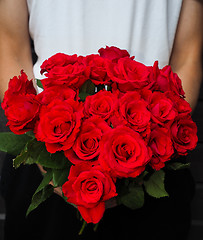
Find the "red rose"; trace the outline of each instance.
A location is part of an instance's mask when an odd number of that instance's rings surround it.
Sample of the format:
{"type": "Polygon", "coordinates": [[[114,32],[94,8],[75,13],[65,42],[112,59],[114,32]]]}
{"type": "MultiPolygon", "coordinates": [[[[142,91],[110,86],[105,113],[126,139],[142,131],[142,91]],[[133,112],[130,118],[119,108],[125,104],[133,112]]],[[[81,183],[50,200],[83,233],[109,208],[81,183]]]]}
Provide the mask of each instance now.
{"type": "Polygon", "coordinates": [[[177,115],[177,112],[173,105],[174,105],[172,101],[167,97],[165,93],[157,92],[153,92],[151,96],[150,102],[148,106],[148,108],[151,113],[153,122],[154,122],[161,125],[166,126],[166,124],[170,125],[173,121],[177,115]]]}
{"type": "Polygon", "coordinates": [[[187,115],[191,113],[192,111],[192,110],[189,103],[181,96],[178,95],[171,91],[167,92],[166,91],[166,95],[173,103],[174,107],[178,113],[179,117],[181,115],[187,115]]]}
{"type": "Polygon", "coordinates": [[[98,51],[101,57],[104,58],[108,59],[114,62],[117,62],[118,60],[118,59],[126,57],[130,57],[130,55],[126,50],[122,50],[118,48],[113,46],[111,47],[106,46],[106,48],[100,48],[98,51]]]}
{"type": "Polygon", "coordinates": [[[110,130],[111,129],[104,120],[96,116],[90,118],[85,120],[82,124],[81,129],[77,138],[72,148],[66,151],[65,152],[65,156],[74,164],[80,163],[86,161],[96,161],[100,151],[99,143],[102,137],[105,132],[110,130]]]}
{"type": "Polygon", "coordinates": [[[5,114],[8,120],[7,124],[10,128],[13,133],[18,134],[23,134],[28,131],[33,130],[38,116],[40,106],[39,102],[35,100],[35,95],[30,94],[22,95],[13,94],[12,97],[7,103],[8,104],[5,110],[5,114]]]}
{"type": "Polygon", "coordinates": [[[118,63],[114,63],[110,62],[107,65],[107,73],[113,82],[116,82],[118,85],[118,89],[122,92],[132,91],[134,90],[141,89],[145,87],[149,88],[150,86],[149,76],[150,72],[148,68],[143,64],[139,62],[133,60],[129,58],[122,58],[118,60],[118,63]]]}
{"type": "Polygon", "coordinates": [[[109,172],[112,176],[121,178],[124,177],[126,178],[131,177],[136,177],[141,174],[144,170],[146,165],[149,161],[151,156],[151,151],[146,145],[144,141],[138,133],[131,129],[123,126],[119,126],[106,133],[103,137],[100,143],[100,151],[99,162],[103,168],[109,172]]]}
{"type": "Polygon", "coordinates": [[[71,98],[72,99],[77,100],[77,97],[78,93],[72,89],[68,87],[64,86],[53,86],[46,89],[39,94],[37,95],[37,99],[44,105],[48,105],[51,101],[55,99],[59,99],[63,101],[65,101],[71,98]]]}
{"type": "Polygon", "coordinates": [[[84,164],[78,164],[71,167],[69,175],[68,180],[62,187],[62,191],[67,198],[67,201],[76,205],[81,214],[83,218],[87,223],[91,222],[95,224],[99,222],[103,215],[105,210],[105,201],[117,195],[115,186],[114,182],[110,176],[98,165],[84,164]]]}
{"type": "Polygon", "coordinates": [[[32,80],[28,80],[28,76],[25,74],[23,70],[21,70],[21,75],[13,77],[9,82],[9,85],[8,90],[11,92],[21,94],[32,94],[36,95],[36,89],[34,88],[32,80]]]}
{"type": "Polygon", "coordinates": [[[80,88],[83,84],[89,77],[90,71],[90,67],[87,67],[84,62],[84,58],[82,57],[78,57],[77,62],[63,66],[56,66],[49,70],[45,75],[48,78],[43,79],[42,82],[44,88],[47,88],[51,86],[58,85],[64,85],[69,86],[76,89],[76,88],[80,88]]]}
{"type": "Polygon", "coordinates": [[[172,124],[171,129],[172,137],[175,149],[177,150],[178,154],[183,155],[187,155],[187,151],[189,150],[193,150],[196,147],[198,139],[197,136],[197,128],[196,124],[192,121],[191,117],[188,115],[187,117],[183,118],[179,118],[172,124]]]}
{"type": "Polygon", "coordinates": [[[181,81],[177,74],[173,72],[170,66],[165,66],[164,68],[160,70],[158,76],[157,75],[156,81],[160,91],[166,92],[167,91],[172,91],[179,95],[184,96],[185,94],[183,90],[181,81]]]}
{"type": "Polygon", "coordinates": [[[152,159],[150,160],[150,164],[155,170],[159,170],[165,166],[165,162],[168,161],[174,152],[173,144],[169,133],[168,129],[162,128],[155,128],[151,133],[149,144],[150,147],[152,151],[152,159]]]}
{"type": "Polygon", "coordinates": [[[139,90],[139,93],[142,99],[149,104],[152,94],[152,91],[148,89],[144,88],[144,89],[139,90]]]}
{"type": "Polygon", "coordinates": [[[103,58],[98,55],[92,55],[94,54],[87,56],[85,59],[86,64],[91,68],[90,72],[90,76],[89,77],[92,82],[96,85],[103,84],[108,84],[110,83],[110,79],[107,75],[106,66],[106,59],[103,58]]]}
{"type": "Polygon", "coordinates": [[[128,92],[120,99],[119,104],[119,111],[122,117],[126,122],[126,125],[131,128],[140,133],[143,133],[143,136],[150,133],[150,123],[151,115],[149,111],[147,109],[147,104],[141,97],[137,92],[128,92]]]}
{"type": "Polygon", "coordinates": [[[57,151],[66,150],[72,147],[78,133],[80,129],[81,121],[82,116],[83,118],[83,104],[70,99],[66,101],[62,101],[59,99],[54,99],[50,104],[46,106],[42,106],[40,113],[39,121],[35,129],[35,135],[38,141],[45,142],[46,146],[48,152],[53,153],[57,151]]]}
{"type": "Polygon", "coordinates": [[[23,95],[30,94],[36,95],[36,89],[34,88],[32,80],[28,80],[28,78],[26,74],[25,74],[23,70],[21,70],[21,75],[17,76],[14,76],[9,82],[8,89],[5,93],[3,102],[2,103],[2,108],[5,109],[6,109],[8,100],[13,98],[13,94],[19,95],[19,94],[23,95]]]}
{"type": "Polygon", "coordinates": [[[114,94],[109,91],[103,90],[102,90],[97,93],[91,96],[87,96],[84,104],[85,116],[86,117],[94,116],[98,116],[104,119],[104,120],[108,120],[117,110],[118,106],[118,101],[116,93],[114,94]]]}
{"type": "Polygon", "coordinates": [[[39,73],[43,74],[44,72],[48,72],[53,68],[57,66],[58,67],[62,67],[66,66],[70,64],[73,64],[77,62],[77,56],[76,54],[72,55],[68,55],[63,53],[58,53],[52,56],[48,59],[43,62],[41,66],[41,72],[39,73]]]}

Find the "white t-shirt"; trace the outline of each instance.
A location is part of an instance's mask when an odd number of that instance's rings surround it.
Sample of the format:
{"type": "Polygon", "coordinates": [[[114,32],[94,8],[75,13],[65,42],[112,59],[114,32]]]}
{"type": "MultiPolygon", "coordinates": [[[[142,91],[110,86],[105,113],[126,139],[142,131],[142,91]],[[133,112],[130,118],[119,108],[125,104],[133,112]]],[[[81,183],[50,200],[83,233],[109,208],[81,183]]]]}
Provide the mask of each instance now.
{"type": "Polygon", "coordinates": [[[107,46],[114,46],[128,50],[131,55],[135,56],[135,59],[142,62],[147,65],[153,65],[155,60],[159,60],[159,66],[162,67],[168,63],[170,56],[182,4],[182,0],[27,0],[30,17],[29,18],[29,27],[31,36],[34,41],[35,50],[38,57],[38,60],[34,67],[34,73],[36,78],[41,78],[40,71],[40,66],[45,59],[58,52],[70,54],[86,55],[96,53],[99,48],[107,46]]]}

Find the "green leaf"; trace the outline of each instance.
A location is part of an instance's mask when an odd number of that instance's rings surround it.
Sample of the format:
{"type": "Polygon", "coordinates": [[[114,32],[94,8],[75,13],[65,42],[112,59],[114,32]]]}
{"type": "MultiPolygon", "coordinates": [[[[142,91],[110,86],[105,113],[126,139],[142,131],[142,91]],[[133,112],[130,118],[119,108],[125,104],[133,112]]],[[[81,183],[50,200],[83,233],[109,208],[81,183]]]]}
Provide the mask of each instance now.
{"type": "Polygon", "coordinates": [[[146,192],[151,196],[157,198],[169,196],[165,189],[164,183],[165,175],[164,171],[163,170],[159,170],[159,171],[154,172],[147,181],[144,181],[144,184],[146,192]]]}
{"type": "Polygon", "coordinates": [[[13,158],[13,167],[16,168],[17,168],[22,164],[26,163],[27,159],[28,161],[29,156],[28,152],[24,151],[22,153],[18,155],[14,160],[13,158]]]}
{"type": "Polygon", "coordinates": [[[3,132],[1,133],[0,134],[0,151],[6,152],[12,155],[16,156],[21,153],[21,152],[24,148],[27,142],[31,140],[30,136],[29,136],[25,134],[21,135],[17,135],[11,132],[3,132]]]}
{"type": "Polygon", "coordinates": [[[69,172],[69,169],[65,168],[67,169],[53,169],[53,181],[54,187],[62,186],[67,180],[69,172]]]}
{"type": "Polygon", "coordinates": [[[82,86],[80,89],[80,93],[81,92],[89,93],[91,95],[95,94],[95,87],[94,83],[90,80],[87,80],[82,86]]]}
{"type": "Polygon", "coordinates": [[[33,159],[35,159],[35,162],[38,164],[42,165],[44,167],[48,168],[52,168],[51,159],[51,153],[49,153],[46,149],[45,144],[41,142],[34,141],[29,147],[28,150],[33,159]]]}
{"type": "Polygon", "coordinates": [[[27,211],[26,216],[28,216],[30,212],[37,208],[38,206],[52,195],[53,191],[53,186],[49,185],[48,185],[45,187],[40,191],[35,194],[34,195],[32,199],[32,201],[27,211]]]}
{"type": "Polygon", "coordinates": [[[92,95],[84,92],[80,92],[79,94],[79,98],[84,102],[87,96],[91,96],[92,95]]]}
{"type": "Polygon", "coordinates": [[[37,141],[38,140],[34,139],[28,143],[27,147],[27,151],[29,154],[29,161],[25,162],[29,164],[34,163],[42,165],[43,167],[50,168],[60,169],[67,168],[70,166],[70,162],[69,161],[65,156],[63,152],[57,152],[53,154],[49,153],[46,149],[45,143],[37,141]]]}
{"type": "Polygon", "coordinates": [[[37,161],[38,157],[41,152],[41,145],[43,145],[43,143],[39,142],[38,143],[36,139],[30,139],[32,140],[28,141],[23,150],[14,160],[13,163],[14,167],[16,168],[20,166],[20,164],[31,164],[38,163],[37,161]]]}
{"type": "Polygon", "coordinates": [[[94,83],[90,80],[87,80],[82,86],[80,89],[79,94],[80,99],[83,101],[85,101],[85,100],[87,96],[95,94],[95,87],[94,83]]]}
{"type": "Polygon", "coordinates": [[[187,168],[189,168],[191,164],[190,163],[186,163],[174,162],[175,163],[171,163],[167,165],[167,168],[174,170],[179,170],[187,168]]]}
{"type": "Polygon", "coordinates": [[[69,160],[65,157],[64,152],[57,152],[53,154],[48,153],[45,147],[41,152],[38,157],[37,162],[38,163],[45,167],[49,168],[60,169],[68,168],[71,164],[69,160]]]}
{"type": "Polygon", "coordinates": [[[54,187],[50,185],[49,184],[52,179],[52,171],[49,169],[48,169],[46,174],[45,174],[43,179],[41,183],[35,192],[32,198],[32,201],[27,211],[26,216],[32,211],[35,209],[43,202],[52,195],[54,187]]]}
{"type": "Polygon", "coordinates": [[[125,205],[126,206],[132,209],[137,209],[142,207],[144,203],[144,192],[142,186],[136,185],[132,186],[129,186],[129,191],[128,193],[121,196],[119,201],[125,205]]]}
{"type": "Polygon", "coordinates": [[[25,134],[34,139],[35,137],[34,132],[33,131],[29,131],[25,133],[25,134]]]}
{"type": "Polygon", "coordinates": [[[24,148],[21,152],[13,161],[13,165],[16,169],[17,168],[22,164],[32,164],[37,163],[37,152],[39,155],[40,151],[40,148],[32,149],[31,147],[36,140],[37,139],[30,139],[32,140],[28,141],[24,148]],[[33,157],[32,152],[34,152],[34,156],[33,157]]]}
{"type": "Polygon", "coordinates": [[[0,151],[8,152],[9,153],[17,157],[14,159],[13,164],[16,169],[18,167],[22,164],[34,164],[32,163],[40,164],[44,167],[48,168],[52,168],[59,169],[69,168],[71,165],[70,161],[65,157],[64,152],[57,152],[53,154],[49,153],[46,149],[45,143],[37,141],[32,132],[27,133],[22,135],[17,135],[11,132],[7,132],[9,133],[0,133],[0,151]]]}
{"type": "Polygon", "coordinates": [[[32,158],[36,160],[34,161],[37,161],[37,159],[41,152],[41,150],[42,152],[45,148],[46,150],[45,145],[43,142],[38,141],[35,139],[34,139],[28,143],[27,146],[27,150],[32,158]]]}
{"type": "Polygon", "coordinates": [[[47,186],[47,184],[48,186],[51,180],[52,180],[53,172],[51,169],[47,169],[47,171],[44,175],[43,179],[35,192],[35,194],[41,191],[42,189],[43,191],[43,188],[47,186]]]}
{"type": "Polygon", "coordinates": [[[39,87],[43,89],[44,89],[42,84],[41,81],[42,80],[36,79],[37,85],[39,87]]]}

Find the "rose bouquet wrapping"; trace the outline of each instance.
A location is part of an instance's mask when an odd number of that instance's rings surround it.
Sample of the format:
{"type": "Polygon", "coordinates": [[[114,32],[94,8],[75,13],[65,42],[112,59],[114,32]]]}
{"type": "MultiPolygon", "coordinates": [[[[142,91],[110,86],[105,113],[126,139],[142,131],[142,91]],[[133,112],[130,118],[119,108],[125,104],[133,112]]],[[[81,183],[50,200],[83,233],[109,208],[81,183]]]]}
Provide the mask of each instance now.
{"type": "Polygon", "coordinates": [[[62,187],[63,196],[66,201],[77,207],[85,222],[97,224],[105,213],[105,204],[111,199],[115,199],[118,204],[123,204],[133,209],[143,207],[145,193],[157,198],[169,196],[164,187],[164,168],[176,169],[187,167],[187,163],[180,161],[178,157],[186,155],[197,146],[197,128],[191,117],[191,108],[185,100],[180,78],[172,71],[170,66],[159,69],[157,60],[153,66],[147,66],[135,60],[126,50],[122,50],[116,47],[99,48],[99,54],[93,54],[85,56],[69,55],[58,53],[43,62],[40,72],[45,75],[43,80],[37,80],[39,86],[45,89],[38,95],[32,83],[22,69],[20,76],[11,79],[2,103],[2,107],[8,120],[8,124],[12,133],[0,133],[0,150],[14,154],[13,164],[16,169],[22,164],[40,164],[46,172],[42,181],[34,195],[28,213],[34,209],[51,195],[56,187],[62,187]]]}

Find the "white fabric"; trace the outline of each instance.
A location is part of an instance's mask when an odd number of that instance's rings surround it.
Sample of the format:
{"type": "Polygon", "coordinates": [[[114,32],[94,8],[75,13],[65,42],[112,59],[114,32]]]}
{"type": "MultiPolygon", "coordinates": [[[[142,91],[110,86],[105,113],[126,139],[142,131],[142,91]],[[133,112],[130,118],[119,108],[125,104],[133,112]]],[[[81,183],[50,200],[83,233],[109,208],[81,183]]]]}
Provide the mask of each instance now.
{"type": "Polygon", "coordinates": [[[162,67],[168,63],[173,44],[176,29],[182,4],[182,0],[27,0],[30,17],[29,22],[30,34],[34,41],[36,54],[38,55],[38,60],[34,67],[34,73],[36,78],[40,78],[39,68],[43,61],[52,55],[58,52],[63,52],[69,54],[85,55],[95,53],[100,47],[111,46],[116,46],[123,49],[127,49],[131,55],[135,56],[137,60],[142,62],[147,65],[152,65],[156,59],[159,61],[159,66],[162,67]]]}

